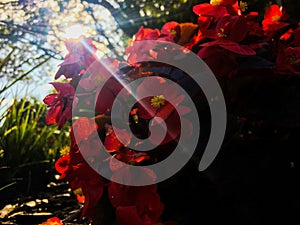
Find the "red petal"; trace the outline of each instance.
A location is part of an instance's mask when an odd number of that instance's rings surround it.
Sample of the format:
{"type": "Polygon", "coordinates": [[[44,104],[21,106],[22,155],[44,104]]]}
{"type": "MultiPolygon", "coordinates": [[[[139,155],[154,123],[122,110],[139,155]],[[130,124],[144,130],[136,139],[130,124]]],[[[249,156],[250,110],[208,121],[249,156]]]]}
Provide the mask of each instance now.
{"type": "Polygon", "coordinates": [[[117,127],[113,127],[114,132],[117,132],[118,134],[118,138],[125,147],[129,144],[131,140],[131,136],[126,130],[122,129],[118,129],[117,127]]]}
{"type": "Polygon", "coordinates": [[[198,24],[201,30],[204,31],[202,30],[207,30],[209,27],[213,19],[212,17],[206,16],[199,16],[198,19],[198,24]]]}
{"type": "Polygon", "coordinates": [[[123,89],[123,85],[117,81],[117,78],[112,77],[107,81],[102,89],[102,90],[98,90],[96,95],[98,98],[96,99],[95,108],[97,112],[105,114],[106,113],[110,111],[114,102],[115,98],[122,89],[123,89]],[[99,93],[98,93],[99,91],[101,92],[99,93]]]}
{"type": "Polygon", "coordinates": [[[281,29],[289,25],[288,23],[280,22],[272,22],[264,21],[262,22],[263,26],[263,30],[268,31],[276,31],[281,29]]]}
{"type": "MultiPolygon", "coordinates": [[[[165,120],[172,114],[175,109],[173,105],[167,102],[166,101],[165,105],[160,108],[157,112],[155,116],[158,117],[159,117],[164,120],[165,120]]],[[[156,125],[156,120],[153,120],[152,123],[152,125],[156,125]]]]}
{"type": "Polygon", "coordinates": [[[272,21],[272,19],[275,15],[276,18],[277,16],[280,17],[282,16],[282,13],[279,6],[275,4],[274,4],[270,6],[266,9],[264,16],[264,20],[268,20],[272,21]]]}
{"type": "Polygon", "coordinates": [[[80,117],[73,123],[72,128],[76,138],[77,143],[79,143],[84,140],[87,141],[92,134],[97,130],[97,124],[92,119],[85,117],[80,117]]]}
{"type": "Polygon", "coordinates": [[[151,101],[152,97],[147,97],[138,102],[138,113],[141,118],[146,119],[150,119],[154,117],[157,111],[157,108],[155,108],[151,105],[151,101]]]}
{"type": "Polygon", "coordinates": [[[67,170],[69,166],[70,162],[70,155],[68,154],[60,158],[56,161],[55,166],[56,171],[60,173],[60,174],[64,174],[67,170]]]}
{"type": "Polygon", "coordinates": [[[171,34],[172,36],[176,37],[180,36],[180,27],[179,23],[172,21],[170,22],[168,22],[164,24],[161,30],[161,34],[167,35],[171,34]]]}
{"type": "Polygon", "coordinates": [[[225,34],[227,34],[227,38],[232,41],[237,42],[239,42],[243,40],[246,36],[248,29],[247,22],[245,18],[240,16],[223,16],[219,21],[216,27],[216,30],[218,33],[221,32],[221,29],[224,29],[225,34]]]}
{"type": "Polygon", "coordinates": [[[90,90],[96,88],[99,84],[100,83],[105,81],[112,77],[117,70],[119,63],[117,60],[111,59],[101,59],[103,60],[94,61],[88,68],[85,75],[87,78],[82,79],[79,84],[79,85],[88,90],[90,90]]]}
{"type": "Polygon", "coordinates": [[[176,109],[179,115],[184,115],[190,112],[192,110],[188,107],[184,106],[177,106],[176,109]]]}
{"type": "Polygon", "coordinates": [[[118,139],[114,131],[110,132],[105,138],[104,145],[107,152],[112,152],[119,151],[122,146],[123,146],[121,142],[118,139]]]}
{"type": "Polygon", "coordinates": [[[289,40],[294,32],[293,29],[289,29],[288,31],[283,34],[280,38],[280,40],[284,40],[285,41],[289,40]]]}
{"type": "Polygon", "coordinates": [[[48,105],[51,105],[56,102],[55,99],[56,101],[57,94],[50,94],[46,96],[43,100],[44,103],[48,105]]]}
{"type": "Polygon", "coordinates": [[[99,138],[100,137],[92,137],[94,138],[90,138],[86,141],[83,141],[83,142],[79,144],[79,148],[81,153],[85,158],[88,157],[88,158],[91,157],[99,156],[101,154],[101,150],[100,152],[102,146],[100,141],[99,138]]]}
{"type": "Polygon", "coordinates": [[[204,15],[211,11],[212,10],[214,6],[211,6],[213,5],[206,3],[202,3],[204,4],[200,4],[193,6],[193,12],[197,15],[204,15]]]}
{"type": "Polygon", "coordinates": [[[80,61],[80,55],[76,54],[70,54],[66,56],[64,60],[64,62],[62,62],[59,66],[67,65],[77,63],[80,61]]]}
{"type": "Polygon", "coordinates": [[[141,26],[139,30],[134,36],[134,41],[137,41],[146,39],[151,40],[155,40],[159,37],[160,33],[158,29],[153,29],[155,30],[148,28],[144,28],[142,25],[142,28],[141,26]]]}
{"type": "Polygon", "coordinates": [[[57,79],[61,76],[63,75],[67,78],[72,78],[80,73],[81,70],[83,69],[81,65],[77,63],[73,63],[75,64],[63,65],[61,66],[55,75],[55,79],[57,79]]]}
{"type": "Polygon", "coordinates": [[[60,97],[73,96],[75,92],[73,86],[68,83],[56,82],[52,82],[49,84],[52,84],[58,93],[59,97],[58,95],[59,99],[60,97]]]}
{"type": "Polygon", "coordinates": [[[77,201],[80,203],[84,203],[85,201],[85,197],[86,196],[82,195],[77,194],[76,197],[77,201]]]}
{"type": "Polygon", "coordinates": [[[59,114],[60,114],[63,107],[62,108],[62,104],[57,104],[53,106],[47,111],[46,118],[46,124],[53,124],[57,123],[57,119],[59,114]]]}
{"type": "MultiPolygon", "coordinates": [[[[150,139],[151,143],[152,143],[156,145],[162,145],[167,143],[178,138],[179,135],[181,130],[180,119],[177,113],[172,113],[172,115],[168,117],[165,121],[167,128],[167,130],[165,138],[160,143],[161,137],[156,137],[155,134],[150,136],[152,137],[150,139]]],[[[151,128],[154,130],[159,129],[157,130],[161,129],[161,125],[160,124],[156,124],[151,128]]]]}
{"type": "Polygon", "coordinates": [[[227,8],[221,5],[216,5],[218,6],[214,6],[212,10],[204,15],[213,16],[215,20],[218,20],[225,15],[229,14],[228,13],[228,12],[227,8]]]}
{"type": "Polygon", "coordinates": [[[178,85],[176,84],[170,84],[172,85],[168,85],[163,91],[163,95],[166,100],[172,100],[176,98],[178,91],[178,85]]]}
{"type": "Polygon", "coordinates": [[[86,216],[90,218],[93,216],[95,208],[103,194],[104,186],[103,181],[100,175],[89,166],[85,164],[81,164],[78,169],[78,173],[77,175],[80,180],[81,185],[83,193],[85,197],[85,201],[83,209],[82,207],[81,217],[86,216]]]}

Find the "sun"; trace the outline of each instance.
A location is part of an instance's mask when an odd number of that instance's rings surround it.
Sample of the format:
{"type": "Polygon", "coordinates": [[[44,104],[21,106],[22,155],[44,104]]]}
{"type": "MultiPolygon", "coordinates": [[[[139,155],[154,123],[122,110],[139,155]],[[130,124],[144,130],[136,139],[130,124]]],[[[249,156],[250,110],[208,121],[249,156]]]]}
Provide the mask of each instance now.
{"type": "Polygon", "coordinates": [[[75,24],[68,27],[62,32],[61,37],[65,39],[70,39],[70,38],[74,39],[78,38],[83,35],[84,36],[89,36],[90,30],[89,28],[79,24],[75,24]]]}

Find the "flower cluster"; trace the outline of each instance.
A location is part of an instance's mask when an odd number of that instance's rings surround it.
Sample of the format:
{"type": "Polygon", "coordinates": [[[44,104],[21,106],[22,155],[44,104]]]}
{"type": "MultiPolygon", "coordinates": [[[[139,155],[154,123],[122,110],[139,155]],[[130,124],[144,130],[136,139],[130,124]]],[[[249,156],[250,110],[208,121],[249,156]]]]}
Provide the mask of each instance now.
{"type": "MultiPolygon", "coordinates": [[[[193,6],[193,11],[198,17],[197,23],[179,23],[174,21],[164,24],[160,30],[141,27],[126,50],[127,62],[122,62],[112,59],[106,59],[98,60],[95,54],[97,50],[90,39],[83,37],[79,39],[67,41],[66,45],[69,52],[55,76],[56,79],[63,75],[68,79],[68,83],[54,82],[52,84],[58,93],[49,95],[43,100],[49,107],[46,119],[47,124],[57,124],[60,128],[68,121],[72,122],[71,129],[71,145],[69,149],[55,164],[56,169],[69,184],[74,193],[85,198],[79,198],[84,204],[81,215],[92,219],[95,213],[95,209],[103,194],[107,192],[111,204],[115,209],[117,223],[121,225],[132,225],[173,224],[173,222],[164,222],[160,219],[164,209],[164,205],[157,192],[157,184],[140,187],[124,185],[109,181],[100,176],[90,165],[100,163],[98,157],[105,150],[112,156],[106,160],[110,162],[109,166],[113,176],[123,176],[130,180],[130,169],[116,162],[120,161],[130,165],[147,165],[163,159],[169,154],[169,150],[180,135],[179,117],[189,113],[190,109],[184,105],[184,97],[178,93],[176,86],[169,85],[165,82],[167,77],[175,80],[179,83],[183,81],[170,72],[175,70],[171,66],[146,63],[135,63],[139,54],[148,60],[155,59],[160,54],[166,54],[166,50],[151,45],[151,51],[136,44],[142,40],[154,40],[171,42],[184,47],[183,52],[192,51],[205,61],[218,79],[229,79],[251,73],[266,72],[274,75],[300,75],[300,24],[291,24],[283,7],[276,5],[271,5],[266,9],[263,20],[258,22],[258,12],[248,12],[246,3],[234,0],[216,0],[193,6]],[[161,142],[152,138],[153,143],[159,143],[165,147],[149,153],[137,151],[128,147],[133,137],[120,127],[116,127],[111,124],[111,112],[115,98],[129,82],[138,78],[150,76],[155,77],[158,89],[163,90],[161,95],[153,96],[142,99],[135,104],[130,113],[129,118],[135,136],[146,139],[149,135],[148,122],[152,120],[151,127],[155,129],[159,122],[152,119],[159,117],[164,121],[169,131],[161,142]],[[91,104],[96,111],[91,114],[83,110],[91,104]],[[178,106],[178,111],[165,99],[172,99],[178,106]],[[98,94],[97,87],[106,83],[98,94]],[[75,112],[72,107],[84,109],[75,112]],[[99,144],[99,137],[105,145],[99,144]]],[[[147,83],[143,82],[135,89],[135,96],[144,91],[148,88],[147,83]]],[[[155,179],[155,174],[151,171],[145,170],[144,179],[155,179]]],[[[188,126],[192,130],[192,125],[187,121],[188,126]]],[[[136,146],[142,144],[137,142],[136,146]]]]}

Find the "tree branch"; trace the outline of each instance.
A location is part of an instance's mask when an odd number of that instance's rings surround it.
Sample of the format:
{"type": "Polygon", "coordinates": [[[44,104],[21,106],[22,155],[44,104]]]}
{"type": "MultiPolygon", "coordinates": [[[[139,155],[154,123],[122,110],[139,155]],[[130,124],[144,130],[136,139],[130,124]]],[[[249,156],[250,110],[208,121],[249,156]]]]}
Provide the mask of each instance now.
{"type": "Polygon", "coordinates": [[[26,76],[39,67],[51,59],[51,57],[47,57],[47,58],[32,68],[28,71],[17,78],[12,82],[10,84],[6,85],[0,90],[0,94],[1,94],[6,90],[12,86],[19,81],[24,79],[26,76]]]}

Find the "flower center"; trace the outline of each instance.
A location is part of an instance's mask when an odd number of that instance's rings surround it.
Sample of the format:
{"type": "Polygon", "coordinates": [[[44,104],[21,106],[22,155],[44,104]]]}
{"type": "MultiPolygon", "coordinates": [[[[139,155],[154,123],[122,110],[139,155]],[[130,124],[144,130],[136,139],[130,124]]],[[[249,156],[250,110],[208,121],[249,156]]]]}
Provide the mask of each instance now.
{"type": "Polygon", "coordinates": [[[160,96],[156,96],[151,99],[151,105],[156,108],[160,108],[161,106],[165,104],[165,100],[163,95],[158,95],[160,96]]]}
{"type": "Polygon", "coordinates": [[[222,0],[211,0],[210,3],[211,5],[216,6],[221,4],[222,0]]]}
{"type": "Polygon", "coordinates": [[[217,33],[217,36],[221,38],[223,37],[224,38],[228,36],[225,34],[225,31],[223,27],[222,29],[221,27],[220,32],[217,33]]]}
{"type": "Polygon", "coordinates": [[[176,30],[171,30],[170,28],[169,33],[172,35],[176,35],[177,31],[176,33],[176,30]]]}
{"type": "Polygon", "coordinates": [[[76,189],[72,192],[76,195],[78,194],[79,195],[83,195],[83,192],[81,187],[80,187],[76,189]]]}
{"type": "Polygon", "coordinates": [[[248,5],[247,2],[245,2],[241,1],[239,6],[241,11],[244,12],[248,9],[248,5]]]}
{"type": "Polygon", "coordinates": [[[292,56],[289,61],[289,62],[291,65],[300,63],[300,58],[299,60],[296,56],[292,56]]]}
{"type": "Polygon", "coordinates": [[[273,16],[272,18],[272,22],[276,22],[280,20],[280,16],[276,15],[278,16],[273,16]]]}
{"type": "Polygon", "coordinates": [[[62,156],[66,156],[65,155],[69,154],[70,150],[70,147],[68,146],[63,147],[60,151],[60,155],[62,156]]]}

